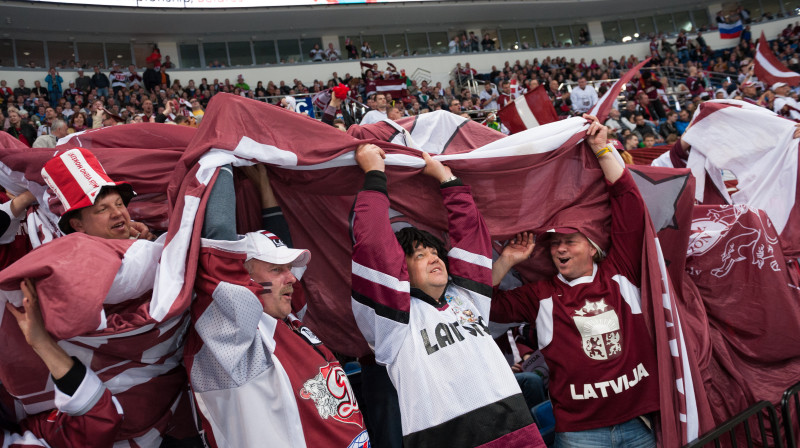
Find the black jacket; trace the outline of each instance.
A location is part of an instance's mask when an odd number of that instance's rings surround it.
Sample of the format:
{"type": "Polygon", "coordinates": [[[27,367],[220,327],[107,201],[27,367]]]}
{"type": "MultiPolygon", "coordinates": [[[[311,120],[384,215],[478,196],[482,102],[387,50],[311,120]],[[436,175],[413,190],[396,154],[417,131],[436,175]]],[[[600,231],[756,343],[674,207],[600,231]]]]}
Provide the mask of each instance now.
{"type": "Polygon", "coordinates": [[[29,147],[31,147],[37,137],[37,133],[36,129],[28,123],[22,122],[20,126],[20,130],[18,131],[13,126],[8,128],[7,132],[15,138],[19,140],[19,135],[22,134],[25,138],[29,147]]]}
{"type": "Polygon", "coordinates": [[[144,86],[146,91],[150,92],[158,88],[161,83],[161,76],[160,72],[152,68],[147,68],[143,74],[143,80],[144,86]]]}
{"type": "Polygon", "coordinates": [[[96,73],[91,77],[92,85],[96,88],[106,88],[110,87],[110,82],[108,76],[101,72],[100,73],[96,73]]]}

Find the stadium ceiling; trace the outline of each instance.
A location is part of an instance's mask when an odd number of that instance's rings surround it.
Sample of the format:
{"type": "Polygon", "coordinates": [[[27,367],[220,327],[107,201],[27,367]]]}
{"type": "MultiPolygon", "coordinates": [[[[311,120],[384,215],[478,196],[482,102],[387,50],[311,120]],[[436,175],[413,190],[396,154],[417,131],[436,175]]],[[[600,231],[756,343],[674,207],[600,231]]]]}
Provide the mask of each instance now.
{"type": "Polygon", "coordinates": [[[700,0],[666,0],[652,1],[630,0],[482,0],[326,5],[299,7],[232,8],[207,10],[164,8],[129,8],[0,0],[0,38],[85,41],[95,39],[151,42],[162,40],[177,41],[259,39],[354,34],[354,30],[363,34],[499,28],[584,23],[588,21],[638,17],[670,12],[703,9],[716,2],[700,0]]]}

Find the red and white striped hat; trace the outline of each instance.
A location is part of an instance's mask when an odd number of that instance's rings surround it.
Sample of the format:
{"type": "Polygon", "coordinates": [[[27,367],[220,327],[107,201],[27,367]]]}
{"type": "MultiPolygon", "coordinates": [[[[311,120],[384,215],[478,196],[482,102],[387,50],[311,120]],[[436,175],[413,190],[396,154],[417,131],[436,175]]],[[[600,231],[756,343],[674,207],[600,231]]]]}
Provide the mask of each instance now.
{"type": "Polygon", "coordinates": [[[41,173],[46,183],[56,194],[65,210],[58,224],[63,233],[68,234],[74,231],[68,222],[69,212],[93,205],[103,188],[111,187],[117,189],[126,207],[135,194],[130,184],[112,181],[95,156],[88,150],[81,148],[74,148],[63,153],[46,162],[41,173]]]}

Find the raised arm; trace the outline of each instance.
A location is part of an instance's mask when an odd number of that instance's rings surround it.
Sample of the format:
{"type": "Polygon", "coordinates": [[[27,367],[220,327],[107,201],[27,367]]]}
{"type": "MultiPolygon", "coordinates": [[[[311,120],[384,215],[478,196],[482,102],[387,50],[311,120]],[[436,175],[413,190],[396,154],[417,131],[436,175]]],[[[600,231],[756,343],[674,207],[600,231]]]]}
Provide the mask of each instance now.
{"type": "Polygon", "coordinates": [[[261,200],[262,229],[270,231],[277,236],[289,247],[294,247],[289,226],[280,207],[270,183],[266,167],[262,164],[255,165],[243,168],[244,172],[254,185],[259,193],[261,200]]]}
{"type": "Polygon", "coordinates": [[[606,128],[598,123],[596,118],[588,115],[583,116],[593,122],[587,131],[587,141],[597,158],[604,173],[610,198],[612,222],[612,246],[609,257],[629,278],[638,284],[641,273],[641,256],[644,235],[646,210],[644,202],[630,173],[613,157],[612,150],[606,146],[606,128]]]}
{"type": "Polygon", "coordinates": [[[389,202],[384,162],[385,154],[379,147],[369,144],[358,146],[355,159],[365,174],[364,187],[357,195],[351,218],[351,233],[354,243],[352,257],[352,305],[355,319],[366,340],[374,349],[377,363],[387,364],[393,361],[407,333],[410,309],[410,286],[404,252],[397,241],[389,221],[389,202]]]}
{"type": "Polygon", "coordinates": [[[613,183],[622,175],[624,169],[613,156],[613,149],[608,145],[607,138],[608,128],[600,123],[596,117],[584,113],[583,117],[591,122],[590,126],[586,132],[586,140],[595,156],[597,157],[606,179],[608,182],[613,183]]]}
{"type": "Polygon", "coordinates": [[[0,206],[0,244],[7,244],[14,240],[24,211],[36,200],[32,193],[25,191],[25,192],[13,198],[0,206]]]}
{"type": "Polygon", "coordinates": [[[218,175],[211,189],[210,196],[207,203],[203,224],[202,237],[209,239],[233,241],[237,239],[236,226],[236,207],[235,194],[232,169],[230,165],[226,165],[219,168],[218,175]]]}
{"type": "Polygon", "coordinates": [[[341,105],[342,104],[342,100],[336,97],[335,93],[331,90],[331,98],[329,103],[326,107],[323,112],[322,122],[327,124],[334,127],[334,121],[336,114],[336,112],[341,105]]]}
{"type": "Polygon", "coordinates": [[[463,185],[460,179],[452,175],[451,169],[423,151],[426,166],[423,173],[435,178],[440,184],[444,204],[448,212],[448,229],[451,247],[448,253],[449,274],[453,283],[469,291],[470,298],[484,316],[488,315],[491,296],[491,241],[487,227],[473,199],[470,187],[463,185]]]}
{"type": "Polygon", "coordinates": [[[55,404],[60,412],[56,414],[42,413],[27,417],[20,424],[23,430],[23,434],[13,434],[4,430],[1,442],[6,446],[41,446],[86,447],[105,447],[113,444],[122,422],[122,409],[97,376],[76,358],[70,357],[52,338],[45,328],[34,283],[28,278],[21,285],[23,296],[23,310],[19,310],[7,303],[7,308],[17,321],[25,339],[45,364],[50,372],[55,385],[55,404]]]}
{"type": "Polygon", "coordinates": [[[492,264],[492,286],[498,286],[513,266],[529,258],[535,246],[534,234],[529,232],[525,232],[516,235],[504,248],[497,260],[492,264]]]}
{"type": "Polygon", "coordinates": [[[65,376],[75,364],[71,357],[59,346],[55,342],[45,328],[35,288],[31,280],[27,279],[21,283],[21,289],[24,294],[22,312],[7,302],[6,307],[16,319],[23,334],[28,343],[45,364],[56,382],[65,376]]]}

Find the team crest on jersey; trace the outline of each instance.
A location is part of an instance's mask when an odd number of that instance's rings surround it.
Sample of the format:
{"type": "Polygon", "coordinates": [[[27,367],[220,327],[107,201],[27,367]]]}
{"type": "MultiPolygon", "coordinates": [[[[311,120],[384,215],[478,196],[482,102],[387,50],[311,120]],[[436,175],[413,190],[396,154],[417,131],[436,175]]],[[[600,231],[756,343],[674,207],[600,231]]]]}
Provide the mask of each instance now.
{"type": "Polygon", "coordinates": [[[447,301],[453,312],[456,316],[460,324],[471,323],[477,323],[478,319],[474,312],[469,307],[467,303],[460,297],[449,294],[445,294],[445,300],[447,301]]]}
{"type": "Polygon", "coordinates": [[[350,423],[363,427],[359,408],[351,387],[344,371],[337,363],[330,363],[320,369],[320,373],[305,382],[299,393],[301,398],[313,400],[321,418],[325,419],[332,418],[343,423],[350,423]]]}
{"type": "Polygon", "coordinates": [[[621,354],[622,344],[618,315],[615,310],[602,299],[594,302],[585,301],[585,305],[581,308],[574,310],[573,319],[582,338],[582,346],[585,353],[589,358],[596,360],[606,360],[615,358],[621,354]]]}

